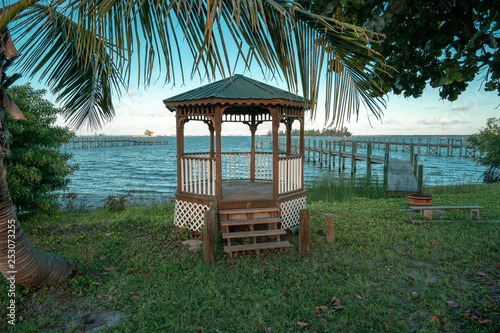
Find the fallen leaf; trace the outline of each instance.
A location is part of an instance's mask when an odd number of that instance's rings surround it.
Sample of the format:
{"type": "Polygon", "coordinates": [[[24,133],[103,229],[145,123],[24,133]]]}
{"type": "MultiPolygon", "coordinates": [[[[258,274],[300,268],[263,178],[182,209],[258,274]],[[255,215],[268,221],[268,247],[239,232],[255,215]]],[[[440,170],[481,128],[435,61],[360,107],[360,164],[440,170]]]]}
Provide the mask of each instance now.
{"type": "Polygon", "coordinates": [[[478,239],[478,242],[484,242],[484,240],[482,239],[478,239]]]}
{"type": "Polygon", "coordinates": [[[316,234],[321,235],[323,234],[323,230],[320,229],[316,231],[316,234]]]}
{"type": "Polygon", "coordinates": [[[99,260],[103,260],[107,258],[105,256],[101,256],[100,258],[99,256],[99,260]]]}
{"type": "Polygon", "coordinates": [[[485,277],[489,276],[487,275],[483,272],[478,271],[477,273],[476,271],[476,276],[485,277]]]}
{"type": "Polygon", "coordinates": [[[408,277],[408,280],[410,284],[414,284],[414,280],[410,277],[408,277]]]}
{"type": "Polygon", "coordinates": [[[89,280],[89,282],[95,285],[102,285],[100,283],[92,281],[93,280],[89,280]]]}
{"type": "Polygon", "coordinates": [[[496,263],[495,262],[493,266],[498,269],[500,269],[500,264],[496,263]]]}
{"type": "Polygon", "coordinates": [[[485,285],[489,286],[493,286],[493,283],[491,282],[486,282],[485,285]]]}
{"type": "Polygon", "coordinates": [[[202,327],[196,326],[195,329],[197,331],[202,331],[202,327]]]}
{"type": "Polygon", "coordinates": [[[430,318],[431,320],[435,320],[440,322],[443,323],[444,323],[444,320],[437,317],[438,316],[432,316],[431,314],[430,318]]]}
{"type": "Polygon", "coordinates": [[[362,251],[366,251],[367,250],[363,247],[361,246],[358,248],[362,251]]]}
{"type": "Polygon", "coordinates": [[[320,313],[320,310],[318,305],[315,309],[315,313],[318,314],[320,313]]]}
{"type": "Polygon", "coordinates": [[[298,321],[297,324],[298,326],[305,327],[308,325],[307,323],[298,321]]]}
{"type": "Polygon", "coordinates": [[[331,301],[332,305],[332,306],[336,306],[341,304],[341,301],[335,297],[333,297],[331,301]]]}
{"type": "Polygon", "coordinates": [[[361,300],[362,300],[362,297],[361,296],[357,294],[356,297],[361,300]]]}
{"type": "Polygon", "coordinates": [[[320,308],[318,309],[322,309],[320,310],[324,311],[328,310],[328,307],[323,305],[318,307],[320,308]]]}
{"type": "Polygon", "coordinates": [[[329,322],[324,318],[321,318],[320,321],[327,323],[329,322]]]}
{"type": "Polygon", "coordinates": [[[347,217],[347,218],[351,218],[352,216],[350,213],[347,217]]]}
{"type": "Polygon", "coordinates": [[[342,310],[344,307],[341,305],[336,305],[338,306],[333,306],[333,309],[338,310],[342,310]]]}
{"type": "Polygon", "coordinates": [[[106,271],[112,271],[116,269],[112,266],[108,266],[110,267],[103,266],[103,269],[106,271]]]}
{"type": "Polygon", "coordinates": [[[144,276],[142,277],[146,277],[150,275],[146,273],[142,275],[144,276]]]}
{"type": "Polygon", "coordinates": [[[433,245],[436,241],[435,239],[431,239],[430,241],[433,245]]]}
{"type": "Polygon", "coordinates": [[[491,320],[487,319],[483,320],[479,320],[479,324],[483,324],[487,323],[492,322],[491,320]]]}
{"type": "Polygon", "coordinates": [[[451,307],[459,307],[459,305],[454,301],[446,301],[446,304],[451,307]]]}
{"type": "Polygon", "coordinates": [[[394,309],[393,308],[389,308],[388,311],[390,312],[394,312],[394,309]]]}

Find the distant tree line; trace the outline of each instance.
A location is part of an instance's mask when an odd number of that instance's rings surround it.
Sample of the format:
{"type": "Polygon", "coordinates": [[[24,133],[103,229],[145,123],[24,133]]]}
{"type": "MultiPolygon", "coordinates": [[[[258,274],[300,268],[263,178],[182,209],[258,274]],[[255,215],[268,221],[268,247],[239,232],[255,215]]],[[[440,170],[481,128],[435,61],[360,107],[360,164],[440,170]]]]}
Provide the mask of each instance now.
{"type": "MultiPolygon", "coordinates": [[[[304,136],[315,137],[341,137],[345,136],[348,137],[353,135],[346,127],[339,129],[328,128],[324,128],[321,130],[316,129],[304,130],[304,136]]],[[[291,136],[300,136],[300,131],[296,129],[291,132],[291,136]]],[[[279,136],[286,136],[286,131],[279,131],[279,136]]],[[[271,130],[267,132],[267,136],[272,136],[272,132],[271,130]]]]}

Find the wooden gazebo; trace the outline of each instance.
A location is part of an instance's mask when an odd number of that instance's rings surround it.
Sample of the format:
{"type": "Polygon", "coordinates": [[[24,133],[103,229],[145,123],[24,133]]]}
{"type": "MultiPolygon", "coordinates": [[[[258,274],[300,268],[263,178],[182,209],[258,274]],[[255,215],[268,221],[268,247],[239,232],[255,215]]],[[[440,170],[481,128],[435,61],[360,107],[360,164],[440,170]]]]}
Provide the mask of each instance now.
{"type": "Polygon", "coordinates": [[[303,185],[304,123],[305,104],[302,97],[240,75],[235,75],[230,78],[215,82],[164,100],[165,107],[176,114],[177,160],[177,184],[175,218],[175,225],[197,230],[203,226],[204,214],[212,202],[216,203],[223,236],[229,242],[224,251],[234,251],[264,248],[280,248],[290,246],[288,242],[280,241],[280,235],[285,234],[285,229],[299,224],[299,211],[305,208],[306,192],[303,185]],[[222,124],[238,122],[248,125],[252,137],[250,150],[243,152],[224,152],[221,146],[221,136],[222,124]],[[189,121],[201,121],[207,124],[210,135],[210,152],[184,153],[184,124],[189,121]],[[255,133],[258,126],[265,122],[272,122],[272,152],[255,152],[255,133]],[[290,144],[292,124],[297,119],[300,124],[300,147],[298,152],[292,153],[290,144]],[[280,123],[286,124],[287,142],[285,151],[279,151],[278,142],[278,132],[280,123]],[[231,245],[231,240],[248,236],[251,240],[251,244],[241,245],[231,245]]]}

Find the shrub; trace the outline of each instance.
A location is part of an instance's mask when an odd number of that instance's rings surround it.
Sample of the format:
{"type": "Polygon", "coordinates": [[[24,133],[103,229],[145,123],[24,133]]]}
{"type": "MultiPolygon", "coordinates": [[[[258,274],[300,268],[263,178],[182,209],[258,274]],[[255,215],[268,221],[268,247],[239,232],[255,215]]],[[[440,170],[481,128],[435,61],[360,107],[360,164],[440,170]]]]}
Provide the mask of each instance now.
{"type": "Polygon", "coordinates": [[[487,183],[498,182],[500,181],[500,118],[489,118],[487,121],[486,127],[481,129],[478,133],[471,135],[468,140],[470,144],[475,145],[481,153],[480,157],[475,159],[481,164],[487,166],[486,170],[482,175],[483,181],[487,183]]]}
{"type": "Polygon", "coordinates": [[[10,87],[8,92],[25,116],[27,120],[15,120],[7,115],[4,121],[10,132],[9,142],[11,151],[4,161],[7,172],[7,179],[10,195],[19,214],[38,212],[45,212],[59,207],[59,192],[66,189],[70,181],[68,177],[77,169],[77,165],[68,163],[72,154],[62,151],[62,145],[69,142],[74,133],[67,128],[54,125],[60,110],[49,101],[43,98],[47,91],[35,89],[29,84],[10,87]]]}

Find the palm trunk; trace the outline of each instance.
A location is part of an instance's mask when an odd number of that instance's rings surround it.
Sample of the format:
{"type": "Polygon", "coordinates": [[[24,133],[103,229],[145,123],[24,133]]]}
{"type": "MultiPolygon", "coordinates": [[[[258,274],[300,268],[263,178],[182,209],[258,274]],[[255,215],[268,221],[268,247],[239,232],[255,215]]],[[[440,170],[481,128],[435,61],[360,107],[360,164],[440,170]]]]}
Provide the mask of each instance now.
{"type": "Polygon", "coordinates": [[[74,266],[59,256],[49,253],[41,253],[31,244],[18,221],[8,188],[6,180],[6,171],[3,165],[3,157],[0,157],[0,271],[6,278],[10,278],[14,277],[16,284],[27,287],[34,286],[42,286],[54,282],[63,282],[69,278],[74,272],[74,266]],[[15,223],[15,234],[13,234],[14,228],[8,227],[15,223]]]}

